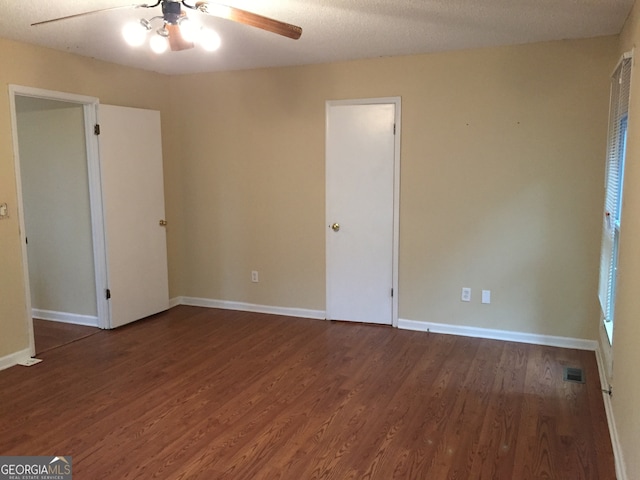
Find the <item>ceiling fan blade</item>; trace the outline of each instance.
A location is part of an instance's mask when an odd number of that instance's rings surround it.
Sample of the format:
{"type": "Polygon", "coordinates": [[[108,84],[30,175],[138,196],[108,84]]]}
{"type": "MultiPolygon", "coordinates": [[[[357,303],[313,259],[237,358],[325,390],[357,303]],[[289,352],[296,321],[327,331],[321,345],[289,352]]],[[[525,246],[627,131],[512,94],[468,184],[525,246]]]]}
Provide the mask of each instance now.
{"type": "Polygon", "coordinates": [[[56,22],[73,18],[80,17],[97,13],[114,10],[134,8],[150,8],[150,6],[146,4],[133,4],[135,5],[130,5],[114,7],[105,8],[86,12],[75,14],[70,15],[48,20],[32,23],[31,26],[36,26],[56,22]]]}
{"type": "Polygon", "coordinates": [[[233,7],[213,2],[203,1],[198,1],[196,4],[196,9],[206,14],[226,19],[265,30],[277,34],[293,39],[299,39],[302,33],[302,28],[297,26],[286,23],[233,7]]]}
{"type": "Polygon", "coordinates": [[[168,39],[170,48],[173,51],[179,51],[189,49],[194,47],[194,43],[186,40],[182,34],[179,25],[165,24],[165,28],[169,33],[168,39]]]}

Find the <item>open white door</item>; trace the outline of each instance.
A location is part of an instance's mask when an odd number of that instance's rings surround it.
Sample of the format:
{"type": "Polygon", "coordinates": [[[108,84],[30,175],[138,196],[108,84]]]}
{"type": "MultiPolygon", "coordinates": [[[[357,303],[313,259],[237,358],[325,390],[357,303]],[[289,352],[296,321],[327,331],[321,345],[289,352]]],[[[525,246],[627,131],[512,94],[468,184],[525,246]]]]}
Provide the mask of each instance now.
{"type": "Polygon", "coordinates": [[[393,324],[397,307],[392,294],[396,281],[396,252],[394,248],[397,225],[395,221],[396,157],[399,152],[396,134],[396,115],[400,99],[381,99],[377,101],[351,103],[345,102],[327,102],[326,170],[327,256],[327,318],[331,320],[344,320],[383,324],[393,324]]]}
{"type": "Polygon", "coordinates": [[[156,111],[105,105],[100,105],[98,112],[100,128],[99,143],[104,205],[110,299],[110,327],[114,328],[165,310],[169,305],[166,236],[164,221],[164,194],[160,121],[160,113],[156,111]]]}

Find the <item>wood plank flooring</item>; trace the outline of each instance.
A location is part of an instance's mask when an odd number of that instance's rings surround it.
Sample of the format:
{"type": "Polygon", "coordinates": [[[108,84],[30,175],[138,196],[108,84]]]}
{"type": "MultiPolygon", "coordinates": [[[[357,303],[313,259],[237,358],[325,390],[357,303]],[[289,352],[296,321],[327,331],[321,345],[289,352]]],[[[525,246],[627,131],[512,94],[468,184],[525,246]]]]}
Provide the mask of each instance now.
{"type": "Polygon", "coordinates": [[[398,330],[387,327],[312,320],[182,306],[114,331],[104,331],[42,354],[43,362],[32,367],[13,367],[0,373],[0,455],[72,455],[75,479],[305,479],[519,479],[615,479],[613,456],[593,352],[398,330]],[[562,366],[584,368],[586,384],[562,382],[562,366]]]}
{"type": "Polygon", "coordinates": [[[64,345],[94,334],[100,330],[96,327],[92,327],[39,319],[33,319],[34,332],[36,352],[38,354],[64,345]]]}

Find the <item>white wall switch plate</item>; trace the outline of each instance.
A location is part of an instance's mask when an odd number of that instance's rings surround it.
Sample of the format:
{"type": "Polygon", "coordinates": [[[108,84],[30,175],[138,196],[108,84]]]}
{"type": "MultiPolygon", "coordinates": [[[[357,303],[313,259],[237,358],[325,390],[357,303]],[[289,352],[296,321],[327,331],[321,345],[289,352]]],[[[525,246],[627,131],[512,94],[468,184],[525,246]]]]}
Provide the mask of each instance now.
{"type": "Polygon", "coordinates": [[[0,204],[0,219],[8,218],[8,207],[7,203],[4,203],[0,204]]]}
{"type": "Polygon", "coordinates": [[[258,271],[252,271],[251,274],[251,281],[255,283],[257,283],[259,282],[259,278],[258,271]]]}
{"type": "Polygon", "coordinates": [[[490,304],[491,302],[491,291],[489,290],[482,290],[482,303],[485,304],[490,304]]]}

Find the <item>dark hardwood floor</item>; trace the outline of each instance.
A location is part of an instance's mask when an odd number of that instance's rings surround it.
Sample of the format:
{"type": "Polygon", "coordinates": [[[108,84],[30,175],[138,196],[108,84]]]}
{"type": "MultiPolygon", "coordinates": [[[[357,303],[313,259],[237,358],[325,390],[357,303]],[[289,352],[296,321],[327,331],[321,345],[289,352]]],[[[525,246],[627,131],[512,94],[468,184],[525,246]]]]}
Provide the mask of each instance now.
{"type": "Polygon", "coordinates": [[[36,354],[39,354],[48,350],[59,347],[99,332],[98,328],[94,327],[37,319],[33,319],[36,354]]]}
{"type": "Polygon", "coordinates": [[[0,455],[72,455],[75,480],[96,479],[342,479],[559,479],[615,479],[613,456],[593,352],[398,330],[387,327],[331,322],[182,306],[114,331],[105,331],[40,354],[43,362],[31,367],[14,367],[0,372],[0,455]],[[562,366],[582,367],[586,374],[586,384],[563,382],[562,366]]]}

